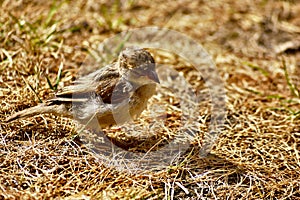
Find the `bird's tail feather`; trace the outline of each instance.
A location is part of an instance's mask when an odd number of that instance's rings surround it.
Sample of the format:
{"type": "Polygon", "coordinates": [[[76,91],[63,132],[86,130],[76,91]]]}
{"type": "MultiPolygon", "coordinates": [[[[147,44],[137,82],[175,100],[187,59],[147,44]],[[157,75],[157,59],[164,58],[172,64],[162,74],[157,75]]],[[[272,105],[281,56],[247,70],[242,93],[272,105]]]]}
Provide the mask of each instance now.
{"type": "Polygon", "coordinates": [[[29,108],[18,112],[10,116],[5,119],[5,122],[9,122],[13,121],[17,119],[34,116],[34,115],[47,113],[51,113],[65,115],[68,113],[65,105],[63,104],[58,105],[54,104],[55,105],[50,105],[46,103],[42,103],[44,104],[40,104],[34,107],[29,108]]]}

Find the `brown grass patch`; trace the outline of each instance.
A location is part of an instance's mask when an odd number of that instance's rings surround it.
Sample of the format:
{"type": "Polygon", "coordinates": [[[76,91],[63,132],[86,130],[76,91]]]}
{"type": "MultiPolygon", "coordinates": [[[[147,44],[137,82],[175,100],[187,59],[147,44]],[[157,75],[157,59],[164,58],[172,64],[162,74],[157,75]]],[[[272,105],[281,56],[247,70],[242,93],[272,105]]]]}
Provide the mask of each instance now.
{"type": "MultiPolygon", "coordinates": [[[[300,102],[299,95],[300,83],[299,44],[300,20],[299,16],[300,6],[297,1],[281,1],[277,0],[263,1],[235,1],[231,0],[209,1],[163,1],[157,0],[151,3],[135,1],[78,1],[2,1],[0,11],[0,120],[0,196],[4,199],[86,198],[101,199],[194,199],[199,198],[220,199],[294,199],[300,196],[300,163],[299,159],[300,145],[300,102]],[[55,89],[69,84],[78,76],[79,66],[83,66],[85,60],[103,39],[127,29],[154,25],[177,30],[192,37],[201,43],[213,57],[225,85],[227,98],[227,114],[224,128],[211,153],[205,158],[199,157],[198,150],[202,143],[202,137],[209,123],[210,111],[208,101],[199,106],[198,135],[183,159],[176,165],[171,165],[165,169],[137,174],[130,174],[102,164],[97,156],[86,148],[78,138],[72,138],[78,131],[78,127],[72,120],[53,115],[41,115],[7,124],[1,122],[10,114],[34,105],[52,96],[55,89]],[[61,63],[63,67],[61,79],[56,81],[61,63]],[[46,76],[54,87],[51,89],[46,76]]],[[[169,105],[166,110],[166,124],[156,129],[162,139],[169,139],[179,125],[180,109],[176,109],[176,99],[165,93],[159,93],[151,100],[153,105],[160,103],[169,105]],[[165,133],[163,127],[168,127],[169,133],[165,133]]],[[[165,58],[157,53],[155,59],[165,63],[170,63],[183,73],[193,86],[202,91],[207,90],[200,79],[195,81],[189,65],[174,57],[165,58]]],[[[136,140],[135,136],[130,135],[121,128],[114,128],[106,131],[113,136],[123,137],[129,143],[136,140]]],[[[143,127],[151,123],[149,111],[145,111],[141,120],[134,122],[143,127]]],[[[142,140],[139,147],[144,148],[148,141],[142,140]]],[[[130,149],[135,150],[137,143],[130,149]]]]}

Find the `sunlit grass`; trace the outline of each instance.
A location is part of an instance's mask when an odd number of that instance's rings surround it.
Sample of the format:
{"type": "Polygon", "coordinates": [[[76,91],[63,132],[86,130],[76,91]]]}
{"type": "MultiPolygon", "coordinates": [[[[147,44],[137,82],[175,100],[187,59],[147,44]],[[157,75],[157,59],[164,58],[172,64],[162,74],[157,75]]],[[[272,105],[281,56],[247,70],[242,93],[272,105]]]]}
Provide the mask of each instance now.
{"type": "MultiPolygon", "coordinates": [[[[296,198],[300,194],[299,181],[300,106],[299,97],[299,87],[292,78],[298,74],[290,70],[290,66],[297,66],[298,51],[291,54],[283,53],[283,59],[278,59],[278,55],[273,53],[271,48],[263,43],[263,39],[272,42],[285,40],[290,37],[279,38],[285,33],[286,24],[297,21],[298,11],[294,3],[287,1],[234,1],[230,0],[212,1],[160,1],[148,2],[131,0],[127,1],[67,1],[11,1],[5,0],[0,2],[0,91],[1,110],[0,115],[0,164],[0,197],[4,199],[24,198],[33,199],[69,198],[96,199],[222,199],[273,199],[296,198]],[[105,166],[100,162],[103,155],[98,155],[88,149],[78,136],[84,131],[75,121],[63,117],[50,115],[40,115],[6,124],[2,121],[11,114],[37,104],[53,97],[56,91],[69,84],[80,76],[80,70],[89,70],[87,57],[97,61],[111,62],[123,47],[128,38],[111,49],[105,49],[108,56],[99,51],[99,45],[105,39],[128,29],[147,26],[171,27],[193,38],[204,45],[215,60],[226,89],[226,119],[223,129],[211,153],[205,158],[198,156],[198,150],[201,146],[201,140],[194,141],[185,156],[176,164],[171,164],[162,170],[133,174],[116,170],[114,166],[105,166]],[[280,34],[269,35],[277,30],[280,34]]],[[[192,83],[200,88],[199,95],[207,91],[205,83],[200,84],[194,71],[176,56],[159,54],[159,50],[151,49],[157,63],[171,65],[182,74],[192,83]]],[[[172,116],[172,107],[180,110],[180,105],[167,107],[168,103],[175,101],[170,91],[170,95],[166,97],[163,105],[169,109],[163,115],[167,117],[165,123],[174,130],[182,125],[181,117],[172,116]]],[[[199,133],[206,133],[209,129],[211,107],[204,100],[199,107],[199,133]]],[[[115,127],[104,131],[112,137],[125,134],[121,128],[115,127]]],[[[142,127],[147,123],[151,125],[145,112],[143,118],[136,122],[142,127]]],[[[155,105],[162,94],[158,94],[151,102],[155,105]]],[[[293,28],[286,32],[292,34],[293,28]]],[[[97,69],[104,65],[98,64],[97,69]]]]}

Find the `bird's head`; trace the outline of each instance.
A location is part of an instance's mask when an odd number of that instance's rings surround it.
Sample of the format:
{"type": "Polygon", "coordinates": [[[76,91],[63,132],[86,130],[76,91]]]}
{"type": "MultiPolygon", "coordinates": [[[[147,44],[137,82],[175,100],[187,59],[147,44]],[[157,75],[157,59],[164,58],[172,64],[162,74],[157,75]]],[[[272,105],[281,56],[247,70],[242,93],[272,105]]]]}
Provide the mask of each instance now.
{"type": "Polygon", "coordinates": [[[118,63],[119,71],[122,77],[133,83],[135,83],[141,85],[149,83],[155,83],[153,82],[159,83],[159,80],[157,75],[155,71],[155,63],[154,59],[149,52],[141,48],[135,47],[131,47],[127,48],[121,52],[118,59],[118,63]]]}

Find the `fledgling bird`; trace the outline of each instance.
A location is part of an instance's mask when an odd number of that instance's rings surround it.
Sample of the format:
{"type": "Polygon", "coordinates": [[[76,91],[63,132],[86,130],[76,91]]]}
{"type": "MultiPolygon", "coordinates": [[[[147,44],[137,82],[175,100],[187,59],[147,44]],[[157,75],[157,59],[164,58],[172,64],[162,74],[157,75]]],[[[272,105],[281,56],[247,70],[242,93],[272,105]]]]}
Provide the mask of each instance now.
{"type": "Polygon", "coordinates": [[[16,113],[4,120],[8,122],[21,118],[33,116],[38,114],[51,113],[73,118],[84,124],[88,127],[97,129],[97,127],[105,128],[137,118],[146,107],[149,99],[155,93],[156,85],[159,81],[155,68],[155,63],[154,59],[149,52],[144,49],[136,47],[128,47],[119,54],[117,61],[110,64],[92,73],[82,77],[75,81],[74,84],[66,87],[56,94],[54,98],[36,106],[16,113]],[[95,122],[88,125],[91,120],[95,122]]]}

